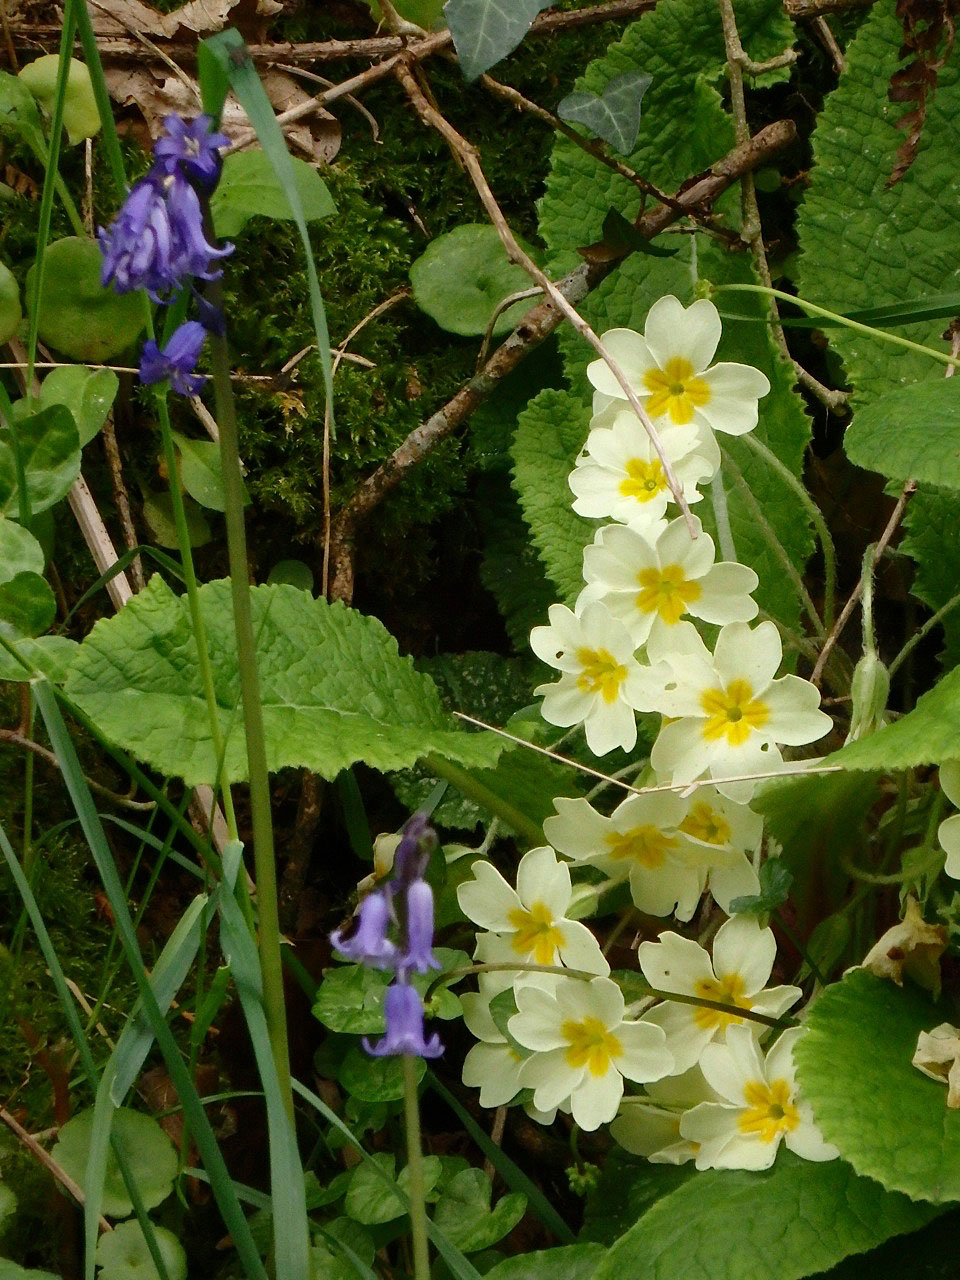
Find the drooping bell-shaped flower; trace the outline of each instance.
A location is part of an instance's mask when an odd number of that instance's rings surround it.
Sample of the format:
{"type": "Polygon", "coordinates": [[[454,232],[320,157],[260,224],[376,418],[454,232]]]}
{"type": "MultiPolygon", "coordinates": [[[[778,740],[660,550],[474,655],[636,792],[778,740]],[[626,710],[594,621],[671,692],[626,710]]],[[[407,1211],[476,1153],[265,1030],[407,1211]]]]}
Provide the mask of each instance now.
{"type": "Polygon", "coordinates": [[[375,968],[388,968],[393,965],[397,954],[397,948],[387,935],[392,919],[392,912],[386,896],[383,892],[371,892],[360,903],[358,923],[354,931],[336,930],[330,936],[331,944],[335,949],[351,959],[375,968]]]}
{"type": "Polygon", "coordinates": [[[432,951],[434,914],[432,889],[423,879],[417,879],[407,887],[405,898],[406,924],[405,936],[406,949],[398,961],[398,965],[402,970],[411,969],[421,974],[441,967],[432,951]]]}
{"type": "Polygon", "coordinates": [[[179,279],[174,260],[174,237],[162,179],[152,173],[134,185],[115,220],[107,229],[99,228],[98,239],[104,257],[101,274],[101,284],[105,287],[112,283],[117,293],[124,293],[144,288],[153,300],[159,302],[178,287],[179,279]]]}
{"type": "Polygon", "coordinates": [[[167,379],[175,393],[187,396],[196,395],[208,380],[194,371],[206,337],[206,329],[197,321],[187,321],[176,329],[165,347],[161,350],[153,339],[147,340],[142,348],[139,372],[140,381],[147,386],[167,379]]]}
{"type": "Polygon", "coordinates": [[[187,180],[177,173],[166,180],[166,194],[168,211],[173,238],[173,257],[176,270],[181,279],[188,276],[211,280],[219,278],[223,271],[212,268],[215,261],[232,253],[234,246],[229,243],[218,249],[207,241],[204,231],[202,210],[197,193],[187,180]]]}
{"type": "Polygon", "coordinates": [[[179,167],[186,175],[208,186],[214,185],[219,177],[222,163],[218,150],[229,145],[229,139],[221,132],[212,132],[213,118],[205,114],[188,121],[175,114],[167,115],[163,121],[167,136],[159,139],[154,145],[155,167],[167,174],[174,174],[179,167]]]}
{"type": "Polygon", "coordinates": [[[363,1043],[366,1050],[374,1056],[384,1056],[405,1054],[426,1058],[436,1058],[444,1051],[439,1036],[435,1033],[426,1040],[424,1034],[424,1013],[422,1001],[416,989],[404,982],[398,981],[388,987],[385,995],[384,1010],[386,1021],[386,1035],[374,1045],[365,1037],[363,1043]]]}

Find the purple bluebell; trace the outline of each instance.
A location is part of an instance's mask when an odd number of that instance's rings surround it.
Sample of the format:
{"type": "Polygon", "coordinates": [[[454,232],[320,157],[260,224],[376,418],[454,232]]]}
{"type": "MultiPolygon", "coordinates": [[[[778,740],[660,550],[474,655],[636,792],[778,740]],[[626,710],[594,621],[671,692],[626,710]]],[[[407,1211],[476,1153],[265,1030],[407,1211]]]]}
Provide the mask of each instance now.
{"type": "Polygon", "coordinates": [[[388,986],[385,994],[384,1009],[386,1021],[386,1035],[374,1045],[365,1036],[363,1043],[366,1051],[374,1056],[383,1056],[405,1054],[426,1058],[436,1058],[444,1051],[439,1036],[435,1033],[426,1040],[424,1034],[424,1013],[422,1001],[416,989],[401,980],[388,986]]]}
{"type": "Polygon", "coordinates": [[[393,916],[386,894],[380,891],[373,891],[364,898],[360,905],[357,925],[352,931],[336,930],[330,936],[331,945],[338,951],[349,958],[375,968],[388,968],[393,966],[397,955],[397,948],[387,935],[393,916]]]}
{"type": "Polygon", "coordinates": [[[159,138],[154,145],[155,167],[168,175],[175,173],[178,168],[188,176],[199,181],[206,187],[213,187],[219,178],[222,162],[218,150],[229,145],[229,140],[224,134],[212,131],[213,119],[208,115],[202,115],[187,121],[174,113],[164,118],[164,126],[167,136],[159,138]]]}
{"type": "Polygon", "coordinates": [[[165,180],[167,209],[172,235],[171,259],[173,268],[181,279],[192,276],[207,280],[217,279],[223,271],[211,269],[213,262],[232,253],[235,246],[229,243],[218,249],[207,241],[204,232],[202,211],[198,195],[192,186],[181,175],[175,174],[165,180]]]}
{"type": "Polygon", "coordinates": [[[398,960],[398,968],[404,971],[411,969],[422,974],[441,967],[432,951],[434,915],[432,889],[423,879],[413,881],[407,888],[404,899],[405,919],[405,948],[398,960]]]}
{"type": "Polygon", "coordinates": [[[425,874],[430,855],[437,843],[436,834],[430,825],[427,815],[418,810],[405,824],[402,831],[402,837],[395,854],[394,864],[397,887],[408,885],[425,874]]]}
{"type": "Polygon", "coordinates": [[[100,281],[104,288],[112,282],[117,293],[124,293],[143,288],[154,301],[159,302],[179,287],[178,270],[174,261],[174,238],[162,178],[152,173],[134,185],[115,220],[108,229],[100,228],[97,236],[104,258],[100,281]]]}
{"type": "Polygon", "coordinates": [[[161,350],[153,339],[146,341],[142,349],[139,373],[141,383],[148,385],[167,379],[175,392],[184,396],[196,395],[206,382],[206,377],[193,373],[206,337],[206,329],[197,321],[187,321],[176,329],[165,347],[161,350]]]}

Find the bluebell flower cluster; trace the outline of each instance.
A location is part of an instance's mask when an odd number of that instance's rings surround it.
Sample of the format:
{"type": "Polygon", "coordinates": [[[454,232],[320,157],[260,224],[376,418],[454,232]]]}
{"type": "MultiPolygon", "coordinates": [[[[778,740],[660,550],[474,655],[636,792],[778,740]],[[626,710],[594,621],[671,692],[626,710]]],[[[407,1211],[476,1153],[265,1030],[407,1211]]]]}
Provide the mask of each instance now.
{"type": "Polygon", "coordinates": [[[424,1009],[420,995],[410,981],[411,972],[423,974],[440,967],[432,951],[434,917],[432,892],[424,876],[429,857],[437,838],[423,813],[417,813],[406,823],[395,856],[393,878],[383,886],[369,893],[361,902],[355,927],[331,933],[331,942],[337,951],[350,959],[378,969],[394,971],[395,977],[386,990],[384,1006],[387,1033],[374,1045],[364,1038],[364,1048],[374,1056],[405,1054],[426,1058],[438,1057],[444,1049],[436,1032],[427,1039],[424,1029],[424,1009]]]}
{"type": "MultiPolygon", "coordinates": [[[[170,304],[193,279],[214,280],[223,273],[216,263],[234,251],[231,243],[218,248],[206,239],[200,194],[209,195],[219,178],[221,169],[220,149],[229,143],[226,135],[212,130],[212,118],[203,114],[190,122],[170,114],[164,121],[166,136],[156,141],[152,169],[133,186],[111,227],[98,229],[98,239],[103,256],[101,282],[120,294],[143,289],[155,303],[170,304]]],[[[145,343],[140,368],[141,380],[147,384],[168,378],[175,392],[193,395],[206,381],[193,372],[203,344],[204,328],[216,331],[223,319],[204,317],[204,325],[192,320],[178,327],[162,352],[152,340],[145,343]]]]}

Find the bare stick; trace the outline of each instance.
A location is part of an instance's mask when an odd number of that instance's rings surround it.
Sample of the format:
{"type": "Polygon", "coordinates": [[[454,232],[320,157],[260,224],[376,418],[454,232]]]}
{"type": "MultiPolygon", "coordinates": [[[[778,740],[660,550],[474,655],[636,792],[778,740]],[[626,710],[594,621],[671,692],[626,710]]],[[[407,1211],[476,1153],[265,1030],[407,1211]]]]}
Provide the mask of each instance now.
{"type": "MultiPolygon", "coordinates": [[[[115,501],[125,544],[128,551],[138,546],[138,539],[133,522],[128,492],[124,480],[121,460],[117,443],[113,419],[112,409],[104,421],[101,434],[115,501]]],[[[145,580],[140,556],[136,556],[130,563],[129,572],[135,589],[138,593],[145,587],[145,580]]]]}
{"type": "MultiPolygon", "coordinates": [[[[0,728],[0,742],[16,746],[38,756],[56,769],[60,768],[59,760],[54,753],[28,737],[19,730],[0,728]]],[[[138,811],[153,811],[156,806],[154,801],[136,801],[127,796],[121,795],[98,783],[85,775],[86,782],[92,789],[105,796],[119,806],[138,811]]]]}
{"type": "MultiPolygon", "coordinates": [[[[85,1204],[85,1197],[83,1190],[67,1172],[47,1153],[34,1136],[21,1126],[14,1116],[4,1108],[0,1106],[0,1119],[16,1136],[21,1143],[53,1176],[69,1193],[79,1205],[85,1204]]],[[[112,1225],[100,1215],[99,1222],[101,1231],[113,1231],[112,1225]]]]}
{"type": "MultiPolygon", "coordinates": [[[[483,368],[445,404],[415,429],[361,485],[335,518],[331,554],[333,573],[331,597],[349,602],[353,593],[353,551],[359,526],[403,478],[408,470],[419,463],[443,440],[450,436],[520,363],[523,359],[555,330],[564,317],[549,298],[528,312],[515,331],[497,348],[483,368]]],[[[742,146],[737,146],[705,173],[685,183],[675,198],[685,211],[713,201],[744,173],[766,162],[796,138],[796,127],[791,120],[781,120],[767,126],[742,146]]],[[[573,304],[581,300],[617,267],[619,259],[600,262],[583,262],[555,285],[573,304]]],[[[675,209],[660,204],[635,223],[639,234],[651,240],[679,218],[675,209]]]]}

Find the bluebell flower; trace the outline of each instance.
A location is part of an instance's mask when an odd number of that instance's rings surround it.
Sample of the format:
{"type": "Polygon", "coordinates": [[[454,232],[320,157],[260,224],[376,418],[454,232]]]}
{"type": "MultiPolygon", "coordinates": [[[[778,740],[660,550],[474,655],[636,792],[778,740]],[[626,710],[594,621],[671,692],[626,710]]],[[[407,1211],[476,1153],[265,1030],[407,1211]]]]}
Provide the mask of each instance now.
{"type": "Polygon", "coordinates": [[[234,246],[228,243],[218,250],[205,239],[202,211],[198,195],[188,181],[177,173],[165,179],[167,208],[172,235],[172,263],[179,277],[192,276],[207,280],[217,279],[223,271],[211,269],[213,261],[233,253],[234,246]]]}
{"type": "Polygon", "coordinates": [[[441,967],[432,951],[434,915],[432,890],[424,880],[418,879],[408,886],[405,895],[405,948],[397,963],[401,970],[411,969],[422,974],[441,967]]]}
{"type": "Polygon", "coordinates": [[[346,935],[344,930],[336,930],[330,936],[331,945],[338,951],[349,958],[376,968],[387,968],[392,966],[396,958],[397,948],[386,936],[392,920],[392,912],[386,895],[382,892],[375,891],[368,894],[360,904],[358,925],[346,935]]]}
{"type": "Polygon", "coordinates": [[[142,349],[139,373],[141,382],[148,385],[167,379],[175,392],[188,396],[197,394],[207,381],[204,376],[195,374],[194,370],[206,337],[206,329],[197,321],[187,321],[176,329],[165,347],[161,350],[153,339],[146,341],[142,349]]]}
{"type": "Polygon", "coordinates": [[[426,870],[430,855],[437,843],[436,834],[430,825],[427,815],[418,810],[403,826],[401,842],[396,849],[394,863],[396,879],[399,886],[405,886],[422,877],[426,870]]]}
{"type": "Polygon", "coordinates": [[[104,258],[100,282],[105,287],[112,282],[117,293],[124,293],[143,288],[153,300],[159,302],[179,286],[178,272],[173,259],[174,238],[162,181],[159,176],[151,174],[134,185],[115,220],[108,229],[100,228],[97,236],[104,258]]]}
{"type": "Polygon", "coordinates": [[[388,986],[385,996],[384,1009],[386,1021],[386,1035],[374,1045],[365,1036],[363,1043],[366,1051],[374,1056],[406,1054],[426,1058],[436,1058],[444,1051],[439,1036],[435,1033],[426,1040],[424,1034],[424,1013],[422,1001],[416,989],[401,980],[388,986]]]}
{"type": "Polygon", "coordinates": [[[170,176],[179,169],[208,187],[214,186],[219,177],[222,163],[218,150],[229,145],[229,140],[223,133],[211,132],[213,119],[205,114],[188,121],[175,114],[171,114],[164,118],[164,127],[168,136],[160,138],[154,145],[155,167],[170,176]]]}

